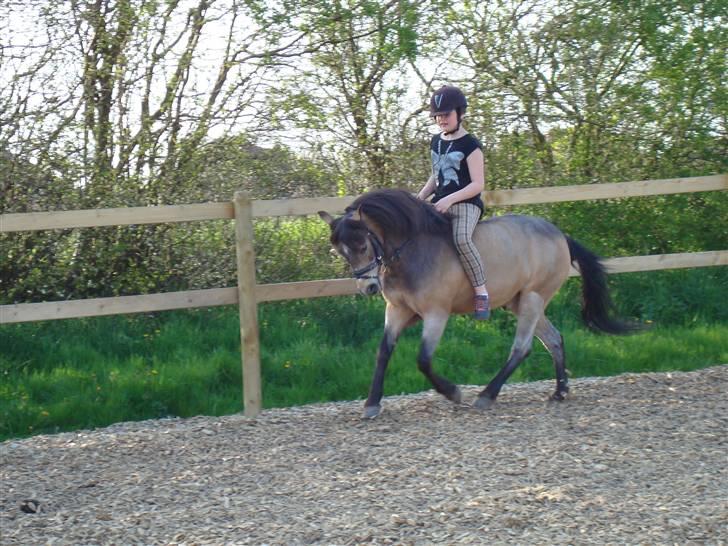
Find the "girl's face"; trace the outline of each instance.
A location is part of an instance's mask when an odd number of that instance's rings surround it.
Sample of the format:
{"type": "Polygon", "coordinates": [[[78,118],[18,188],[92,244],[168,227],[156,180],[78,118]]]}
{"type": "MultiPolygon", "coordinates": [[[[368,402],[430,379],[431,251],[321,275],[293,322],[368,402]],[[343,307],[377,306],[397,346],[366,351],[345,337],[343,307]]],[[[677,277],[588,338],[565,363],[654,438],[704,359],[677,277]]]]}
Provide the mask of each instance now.
{"type": "Polygon", "coordinates": [[[452,132],[456,130],[458,122],[457,117],[457,113],[453,110],[448,113],[444,114],[438,114],[434,116],[435,121],[443,132],[452,132]]]}

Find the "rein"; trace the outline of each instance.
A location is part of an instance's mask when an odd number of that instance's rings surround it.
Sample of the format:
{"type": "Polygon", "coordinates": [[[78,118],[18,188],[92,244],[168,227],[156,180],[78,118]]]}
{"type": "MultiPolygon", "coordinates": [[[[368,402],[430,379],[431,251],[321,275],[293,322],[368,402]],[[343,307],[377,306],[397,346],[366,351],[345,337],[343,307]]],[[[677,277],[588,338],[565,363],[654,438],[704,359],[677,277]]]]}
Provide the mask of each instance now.
{"type": "Polygon", "coordinates": [[[368,236],[371,242],[375,252],[375,258],[368,264],[359,269],[353,271],[354,277],[358,279],[366,279],[379,278],[379,268],[383,266],[387,267],[399,259],[402,251],[408,244],[412,242],[412,238],[407,240],[397,248],[396,248],[389,259],[385,259],[384,252],[384,248],[383,244],[377,235],[367,228],[368,236]],[[376,275],[367,275],[371,270],[377,269],[376,275]]]}

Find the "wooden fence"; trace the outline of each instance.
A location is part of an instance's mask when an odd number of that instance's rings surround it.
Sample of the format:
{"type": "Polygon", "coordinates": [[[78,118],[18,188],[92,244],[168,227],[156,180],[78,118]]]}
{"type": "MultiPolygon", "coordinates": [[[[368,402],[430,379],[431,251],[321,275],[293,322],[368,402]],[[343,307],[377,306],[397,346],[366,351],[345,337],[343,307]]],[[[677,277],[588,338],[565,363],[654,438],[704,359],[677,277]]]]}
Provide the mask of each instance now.
{"type": "MultiPolygon", "coordinates": [[[[261,392],[257,304],[262,302],[352,294],[357,293],[354,279],[337,279],[257,285],[255,279],[255,257],[253,247],[253,219],[259,217],[314,215],[319,210],[341,213],[356,197],[290,199],[253,201],[245,193],[236,193],[233,202],[109,209],[0,214],[0,233],[37,230],[182,222],[222,219],[235,219],[238,287],[231,287],[145,295],[6,305],[0,306],[0,324],[31,321],[71,318],[237,304],[239,308],[242,354],[244,412],[250,416],[257,415],[261,408],[261,392]]],[[[728,174],[711,176],[590,185],[584,185],[487,191],[482,195],[488,207],[602,199],[728,190],[728,174]]],[[[728,250],[615,258],[604,260],[610,273],[728,265],[728,250]]],[[[572,269],[572,276],[579,274],[572,269]]]]}

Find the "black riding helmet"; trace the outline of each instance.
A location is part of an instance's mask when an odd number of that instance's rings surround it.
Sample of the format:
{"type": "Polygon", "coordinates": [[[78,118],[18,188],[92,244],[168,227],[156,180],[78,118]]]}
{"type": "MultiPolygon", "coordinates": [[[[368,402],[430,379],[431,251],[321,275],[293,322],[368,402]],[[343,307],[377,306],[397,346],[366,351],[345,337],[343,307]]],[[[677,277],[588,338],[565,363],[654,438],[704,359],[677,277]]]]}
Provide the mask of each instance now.
{"type": "Polygon", "coordinates": [[[458,123],[455,131],[451,131],[444,133],[447,135],[452,134],[459,130],[462,118],[467,108],[467,100],[465,96],[458,87],[446,85],[442,87],[433,94],[430,101],[430,113],[431,117],[442,114],[446,114],[454,110],[457,114],[458,123]]]}
{"type": "Polygon", "coordinates": [[[467,105],[466,97],[458,87],[446,85],[437,90],[432,96],[430,102],[430,113],[431,117],[441,114],[446,114],[456,109],[459,120],[465,112],[467,105]]]}

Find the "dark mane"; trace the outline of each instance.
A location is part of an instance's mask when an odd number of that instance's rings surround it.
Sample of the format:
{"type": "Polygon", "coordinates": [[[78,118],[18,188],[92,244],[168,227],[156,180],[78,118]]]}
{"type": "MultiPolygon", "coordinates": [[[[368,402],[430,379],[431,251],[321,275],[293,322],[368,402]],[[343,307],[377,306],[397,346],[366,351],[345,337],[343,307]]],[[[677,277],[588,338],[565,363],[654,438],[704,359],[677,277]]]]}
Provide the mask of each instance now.
{"type": "Polygon", "coordinates": [[[407,191],[396,189],[380,189],[366,193],[355,200],[345,211],[349,213],[357,210],[379,226],[387,233],[396,237],[409,238],[421,233],[434,234],[451,234],[451,229],[449,217],[436,211],[433,206],[415,197],[407,191]]]}

